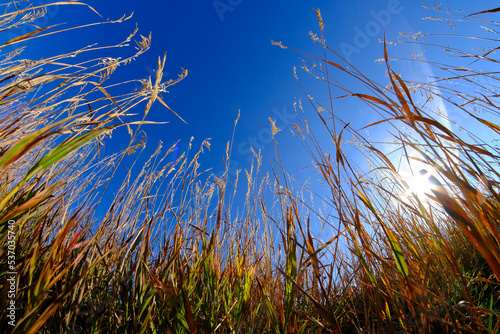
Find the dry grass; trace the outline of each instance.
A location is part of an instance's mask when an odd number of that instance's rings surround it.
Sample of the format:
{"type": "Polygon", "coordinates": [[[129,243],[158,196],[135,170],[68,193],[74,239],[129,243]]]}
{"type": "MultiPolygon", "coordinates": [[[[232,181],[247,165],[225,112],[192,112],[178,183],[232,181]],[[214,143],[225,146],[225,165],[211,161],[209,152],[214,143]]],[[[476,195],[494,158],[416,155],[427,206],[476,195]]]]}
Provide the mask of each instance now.
{"type": "MultiPolygon", "coordinates": [[[[139,48],[134,57],[123,59],[83,59],[92,49],[79,50],[77,59],[70,53],[40,61],[16,61],[17,54],[5,55],[0,63],[0,180],[0,286],[6,297],[9,291],[8,272],[17,271],[16,326],[11,327],[6,313],[8,298],[1,299],[0,328],[17,333],[167,333],[264,332],[409,333],[454,332],[491,333],[498,332],[500,259],[498,146],[480,139],[499,135],[496,72],[491,69],[498,62],[493,51],[477,52],[453,49],[470,67],[451,61],[448,65],[421,59],[414,60],[440,70],[439,79],[424,83],[410,82],[392,69],[386,42],[384,58],[388,79],[383,85],[369,79],[325,44],[321,14],[317,11],[321,34],[312,38],[325,49],[324,57],[310,56],[303,69],[328,83],[330,96],[327,107],[308,99],[325,128],[312,129],[300,102],[296,106],[300,122],[293,128],[309,152],[328,195],[316,207],[302,194],[319,191],[316,185],[297,192],[278,155],[273,175],[262,175],[262,158],[257,153],[251,170],[246,172],[247,194],[245,203],[236,203],[237,183],[226,175],[216,179],[201,168],[198,159],[209,143],[170,162],[172,148],[165,150],[160,144],[153,156],[143,159],[141,128],[151,107],[165,90],[187,74],[165,82],[161,76],[166,58],[159,58],[156,78],[140,82],[142,90],[131,92],[127,86],[137,83],[106,84],[113,71],[148,50],[150,39],[132,33],[119,47],[137,39],[139,48]],[[379,114],[379,120],[367,128],[386,126],[391,136],[392,152],[365,137],[332,113],[336,101],[357,98],[379,114]],[[102,139],[118,127],[127,127],[131,138],[127,149],[112,156],[99,157],[102,139]],[[469,123],[475,120],[483,134],[453,131],[438,113],[435,101],[442,101],[469,123]],[[137,157],[103,215],[96,210],[98,202],[110,193],[108,187],[126,154],[137,157]],[[404,169],[418,175],[417,166],[430,182],[425,194],[412,188],[404,169]],[[15,267],[9,268],[8,247],[15,244],[15,267]],[[459,90],[448,82],[461,82],[474,88],[459,90]],[[357,84],[347,87],[338,79],[344,75],[357,84]],[[142,116],[136,121],[131,115],[144,106],[142,116]],[[324,129],[330,141],[317,139],[324,129]],[[346,153],[346,146],[357,148],[357,153],[346,153]],[[130,92],[111,97],[109,91],[130,92]]],[[[18,27],[30,19],[21,10],[6,7],[1,28],[18,27]]],[[[458,17],[462,24],[498,26],[478,15],[458,17]]],[[[8,43],[34,38],[41,30],[8,43]]],[[[232,144],[228,144],[225,162],[229,166],[232,144]]],[[[420,43],[420,37],[408,39],[407,43],[420,43]]]]}

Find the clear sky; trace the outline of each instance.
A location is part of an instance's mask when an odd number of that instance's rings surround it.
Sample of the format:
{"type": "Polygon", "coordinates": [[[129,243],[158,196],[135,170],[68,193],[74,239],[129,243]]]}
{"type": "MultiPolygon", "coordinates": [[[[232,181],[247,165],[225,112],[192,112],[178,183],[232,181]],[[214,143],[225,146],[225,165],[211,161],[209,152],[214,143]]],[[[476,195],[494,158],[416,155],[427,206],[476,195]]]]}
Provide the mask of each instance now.
{"type": "MultiPolygon", "coordinates": [[[[270,139],[268,117],[275,119],[277,126],[284,130],[277,135],[282,155],[289,163],[289,172],[299,174],[312,162],[288,129],[294,121],[293,102],[299,99],[306,100],[293,76],[293,66],[300,67],[304,58],[300,54],[271,45],[271,38],[286,45],[322,57],[322,47],[310,39],[309,32],[319,33],[318,23],[313,8],[320,9],[326,26],[325,31],[327,44],[375,79],[384,80],[385,67],[373,61],[383,57],[383,46],[378,40],[386,33],[388,39],[397,39],[399,31],[419,31],[447,29],[446,24],[420,20],[435,13],[423,9],[417,0],[338,1],[313,0],[309,1],[215,0],[204,1],[106,0],[87,0],[105,19],[117,19],[123,15],[134,12],[133,18],[124,24],[95,27],[65,35],[31,43],[29,52],[41,53],[45,58],[58,52],[74,50],[93,43],[115,44],[125,39],[138,23],[140,34],[147,35],[152,32],[152,48],[134,63],[117,71],[115,79],[144,78],[152,74],[158,57],[167,52],[166,76],[174,79],[183,67],[189,71],[187,78],[170,89],[170,93],[164,96],[167,103],[186,120],[186,125],[158,103],[149,115],[149,120],[168,121],[166,125],[144,127],[148,134],[148,148],[152,153],[161,139],[166,147],[181,139],[180,150],[186,149],[190,136],[194,136],[197,148],[205,138],[211,138],[212,150],[201,160],[206,168],[213,167],[215,172],[221,171],[226,141],[230,140],[238,110],[241,114],[234,142],[233,167],[244,169],[249,167],[249,145],[262,150],[265,164],[274,156],[274,149],[270,139]],[[41,50],[49,43],[57,43],[49,49],[41,50]]],[[[97,21],[102,19],[84,6],[61,6],[50,11],[45,24],[65,23],[65,27],[97,21]]],[[[353,121],[354,128],[366,125],[374,116],[345,104],[335,112],[347,122],[353,121]]],[[[317,100],[324,102],[327,96],[327,87],[317,80],[313,80],[299,69],[298,73],[308,93],[317,100]]],[[[473,12],[496,7],[495,1],[460,1],[445,2],[443,6],[473,12]]],[[[106,153],[111,153],[120,146],[118,138],[106,147],[106,153]]],[[[311,108],[307,106],[312,122],[316,119],[311,108]]],[[[416,74],[423,74],[419,69],[413,69],[416,74]]],[[[423,1],[429,6],[433,2],[423,1]]],[[[43,3],[35,0],[34,4],[43,3]]]]}

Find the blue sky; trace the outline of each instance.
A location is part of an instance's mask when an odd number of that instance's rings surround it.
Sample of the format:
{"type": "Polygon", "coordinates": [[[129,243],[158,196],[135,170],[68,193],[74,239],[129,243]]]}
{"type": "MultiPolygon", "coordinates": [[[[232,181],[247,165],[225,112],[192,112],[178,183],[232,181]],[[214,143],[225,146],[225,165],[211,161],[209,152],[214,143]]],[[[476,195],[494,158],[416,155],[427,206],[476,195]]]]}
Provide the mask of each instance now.
{"type": "MultiPolygon", "coordinates": [[[[149,120],[169,122],[165,125],[147,126],[148,150],[152,153],[161,139],[166,147],[181,139],[180,150],[186,149],[190,136],[194,137],[197,148],[205,138],[211,138],[212,148],[201,160],[206,168],[212,167],[216,174],[223,169],[222,160],[227,141],[231,139],[234,121],[240,110],[241,114],[234,141],[233,168],[249,168],[249,145],[262,150],[265,164],[274,156],[274,148],[269,136],[269,117],[273,118],[282,130],[277,136],[282,156],[289,167],[288,171],[302,178],[311,175],[301,172],[312,162],[288,129],[294,121],[293,103],[299,99],[307,100],[293,76],[293,66],[300,67],[305,56],[271,45],[271,38],[286,45],[322,57],[322,47],[310,39],[309,32],[319,33],[318,22],[313,8],[320,9],[326,26],[325,31],[327,44],[375,79],[384,81],[384,66],[373,61],[383,57],[383,46],[378,41],[386,33],[388,39],[397,39],[399,31],[418,30],[449,31],[447,25],[420,19],[434,13],[424,10],[417,0],[349,1],[329,1],[319,0],[305,1],[291,0],[286,2],[254,0],[173,1],[90,0],[86,2],[96,9],[104,19],[116,19],[134,12],[133,18],[123,24],[94,27],[30,43],[26,56],[39,55],[46,57],[59,52],[71,51],[92,43],[115,44],[125,39],[138,23],[140,34],[147,35],[152,32],[152,48],[135,62],[117,70],[113,80],[144,78],[152,74],[158,57],[167,51],[166,78],[175,78],[182,68],[188,69],[189,73],[186,79],[171,88],[164,100],[188,122],[182,122],[158,103],[150,113],[149,120]],[[50,44],[51,50],[43,48],[50,44]]],[[[41,24],[67,23],[63,27],[103,20],[84,6],[60,6],[49,11],[48,19],[41,24]]],[[[353,128],[360,128],[375,119],[374,115],[343,101],[336,109],[335,113],[347,122],[353,121],[353,128]]],[[[298,74],[308,94],[323,103],[328,96],[327,86],[298,69],[298,74]]],[[[494,1],[474,2],[461,0],[448,2],[442,6],[472,12],[496,7],[494,1]]],[[[106,153],[111,153],[127,143],[115,138],[106,148],[106,153]]],[[[313,125],[318,124],[311,108],[304,103],[313,125]]],[[[410,75],[423,73],[418,69],[408,68],[410,75]]]]}

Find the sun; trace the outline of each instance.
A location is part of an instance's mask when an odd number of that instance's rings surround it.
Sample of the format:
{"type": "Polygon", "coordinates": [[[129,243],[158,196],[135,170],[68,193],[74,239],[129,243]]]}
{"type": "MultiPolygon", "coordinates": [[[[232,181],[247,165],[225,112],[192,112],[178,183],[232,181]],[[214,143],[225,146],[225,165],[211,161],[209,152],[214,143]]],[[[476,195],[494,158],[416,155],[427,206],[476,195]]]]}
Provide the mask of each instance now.
{"type": "Polygon", "coordinates": [[[425,195],[432,194],[432,190],[433,186],[429,179],[432,175],[436,175],[435,169],[430,168],[422,168],[419,172],[415,172],[407,171],[400,173],[402,180],[407,187],[403,196],[407,198],[415,196],[419,197],[420,199],[424,199],[429,198],[425,195]]]}

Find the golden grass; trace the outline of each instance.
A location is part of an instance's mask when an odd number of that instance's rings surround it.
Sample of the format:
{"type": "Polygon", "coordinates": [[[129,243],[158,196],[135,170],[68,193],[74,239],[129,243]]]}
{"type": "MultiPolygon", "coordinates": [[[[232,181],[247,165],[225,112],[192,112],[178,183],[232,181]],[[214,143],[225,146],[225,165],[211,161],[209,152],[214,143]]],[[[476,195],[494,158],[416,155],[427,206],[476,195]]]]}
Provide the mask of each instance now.
{"type": "MultiPolygon", "coordinates": [[[[306,119],[313,118],[297,103],[298,122],[293,128],[307,149],[328,193],[321,210],[294,190],[278,153],[273,175],[262,175],[262,156],[257,155],[251,170],[246,172],[248,189],[245,203],[236,203],[237,183],[226,174],[219,178],[208,176],[197,161],[209,144],[205,141],[195,153],[187,152],[169,163],[174,147],[166,150],[160,144],[153,156],[142,159],[141,125],[146,124],[148,111],[157,100],[167,106],[160,94],[187,74],[183,71],[178,80],[163,81],[164,56],[158,60],[156,78],[140,82],[142,89],[131,93],[126,87],[135,81],[107,85],[107,81],[118,66],[124,66],[149,48],[150,39],[132,33],[120,46],[137,39],[138,51],[132,58],[71,61],[73,54],[91,54],[91,48],[39,61],[18,61],[16,52],[0,61],[0,180],[0,287],[7,296],[9,272],[17,271],[16,326],[10,326],[6,311],[10,299],[1,299],[0,328],[17,333],[218,333],[305,332],[365,333],[498,332],[500,259],[498,148],[473,136],[450,131],[428,101],[439,99],[482,126],[484,133],[499,134],[496,86],[480,79],[498,79],[496,71],[477,70],[497,63],[492,50],[482,53],[453,49],[479,68],[425,61],[430,65],[446,70],[449,76],[430,83],[408,82],[392,68],[385,42],[384,59],[388,78],[384,85],[369,79],[326,45],[321,12],[317,12],[322,38],[312,37],[324,47],[324,57],[308,56],[322,66],[306,63],[304,70],[327,81],[331,99],[328,108],[308,99],[331,139],[329,143],[317,140],[321,129],[312,129],[306,119]],[[332,113],[335,101],[348,98],[358,99],[380,114],[380,119],[367,128],[389,125],[397,158],[332,113]],[[110,193],[108,187],[126,155],[134,155],[138,173],[130,168],[102,218],[95,208],[110,193]],[[125,151],[99,158],[102,139],[118,127],[127,127],[131,140],[125,151]],[[409,193],[401,165],[415,166],[415,160],[426,169],[430,184],[426,192],[409,193]],[[355,79],[359,86],[347,87],[338,81],[336,71],[355,79]],[[460,91],[446,83],[450,80],[466,82],[478,89],[460,91]],[[8,248],[15,244],[15,266],[9,269],[8,248]],[[360,153],[356,158],[346,153],[345,146],[351,143],[360,153]],[[145,108],[138,121],[130,117],[141,105],[145,108]],[[109,90],[130,92],[111,97],[109,90]],[[360,167],[359,156],[367,159],[366,167],[360,167]],[[474,112],[480,106],[486,116],[474,112]],[[234,205],[242,209],[236,218],[234,205]],[[319,221],[321,229],[310,227],[319,221]]],[[[25,23],[22,8],[0,16],[4,29],[25,23]]],[[[41,29],[6,43],[11,44],[41,35],[41,29]]],[[[227,147],[225,162],[229,167],[232,144],[227,147]]],[[[475,18],[460,17],[466,24],[477,25],[475,18]]],[[[482,19],[481,24],[494,26],[498,23],[482,19]]],[[[317,186],[303,188],[314,195],[317,186]]]]}

